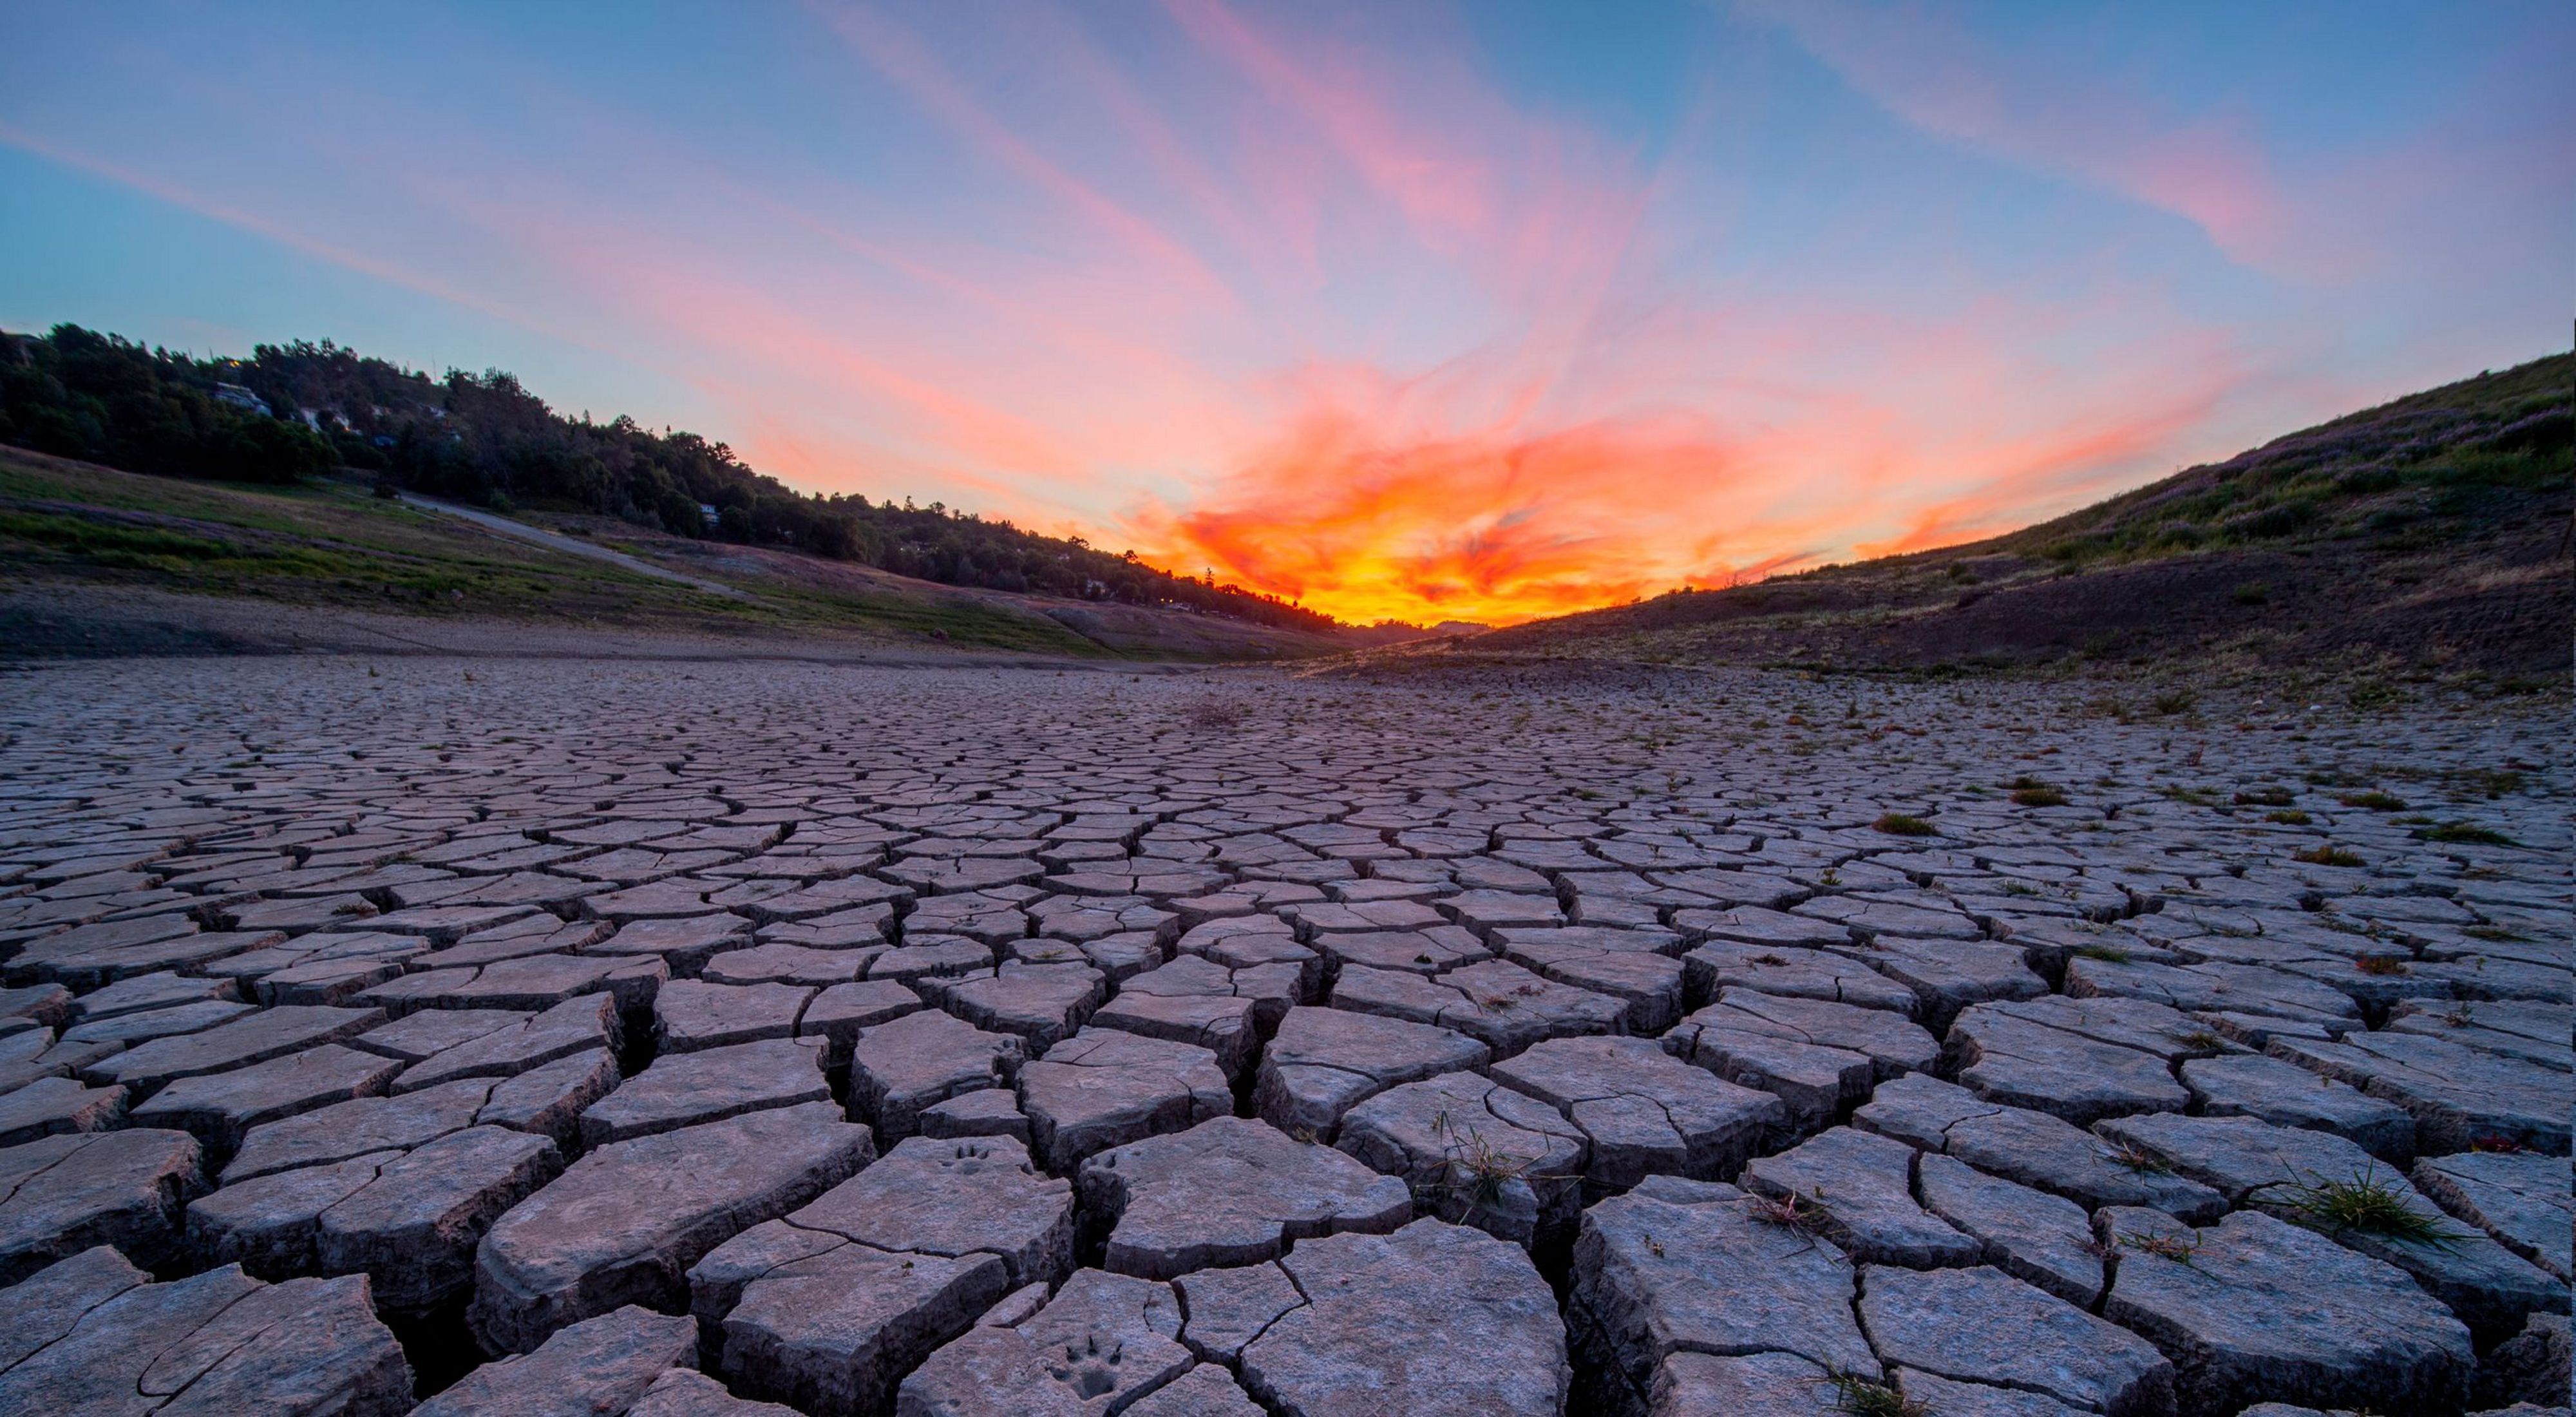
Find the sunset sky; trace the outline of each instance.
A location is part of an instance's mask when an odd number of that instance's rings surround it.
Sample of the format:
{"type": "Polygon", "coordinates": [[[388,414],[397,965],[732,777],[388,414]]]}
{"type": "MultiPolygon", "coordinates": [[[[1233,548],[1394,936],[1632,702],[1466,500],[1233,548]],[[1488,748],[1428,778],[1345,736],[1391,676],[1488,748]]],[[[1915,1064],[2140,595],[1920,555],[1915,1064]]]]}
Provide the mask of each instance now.
{"type": "Polygon", "coordinates": [[[1279,594],[1347,618],[1509,620],[2002,531],[2360,405],[2567,347],[2576,245],[2576,5],[2532,4],[1884,5],[1833,0],[1299,3],[1192,0],[894,4],[96,5],[0,0],[0,328],[75,322],[206,353],[324,335],[423,369],[507,367],[562,410],[697,429],[797,488],[943,502],[1279,594]]]}

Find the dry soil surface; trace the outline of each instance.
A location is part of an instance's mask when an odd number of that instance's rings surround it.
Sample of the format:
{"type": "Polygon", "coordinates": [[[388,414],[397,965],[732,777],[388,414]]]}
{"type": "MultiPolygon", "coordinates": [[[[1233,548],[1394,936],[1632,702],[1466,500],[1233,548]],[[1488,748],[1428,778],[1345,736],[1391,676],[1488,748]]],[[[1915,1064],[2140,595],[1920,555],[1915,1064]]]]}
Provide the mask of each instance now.
{"type": "Polygon", "coordinates": [[[1469,672],[1412,680],[421,656],[89,661],[0,675],[0,1411],[708,1414],[2188,1413],[2469,1410],[2566,1399],[2571,949],[2563,709],[2430,701],[2379,719],[2252,703],[2127,723],[2054,686],[1857,684],[1753,673],[1469,672]]]}

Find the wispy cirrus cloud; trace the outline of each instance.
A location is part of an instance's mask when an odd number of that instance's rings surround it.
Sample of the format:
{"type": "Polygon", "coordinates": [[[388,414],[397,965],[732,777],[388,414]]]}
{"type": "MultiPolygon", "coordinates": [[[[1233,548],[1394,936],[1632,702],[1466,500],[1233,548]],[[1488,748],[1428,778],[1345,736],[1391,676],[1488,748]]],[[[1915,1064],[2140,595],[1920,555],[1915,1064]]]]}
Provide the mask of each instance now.
{"type": "Polygon", "coordinates": [[[1737,12],[1783,29],[1853,86],[1907,122],[1948,141],[2053,174],[2073,177],[2189,220],[2231,256],[2254,265],[2294,269],[2339,268],[2347,253],[2314,245],[2315,230],[2300,230],[2292,200],[2242,111],[2187,113],[2102,73],[2009,59],[1987,43],[1953,10],[1932,5],[1861,0],[1736,0],[1737,12]]]}

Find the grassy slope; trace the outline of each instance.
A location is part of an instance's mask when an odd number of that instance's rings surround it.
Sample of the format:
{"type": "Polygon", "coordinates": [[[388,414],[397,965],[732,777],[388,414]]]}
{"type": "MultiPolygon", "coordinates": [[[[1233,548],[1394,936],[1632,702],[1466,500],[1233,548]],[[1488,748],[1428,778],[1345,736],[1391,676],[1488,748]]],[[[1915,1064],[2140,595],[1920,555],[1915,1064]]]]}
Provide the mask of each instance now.
{"type": "Polygon", "coordinates": [[[708,557],[700,545],[651,535],[597,535],[601,543],[751,592],[749,600],[735,600],[488,532],[450,517],[380,501],[345,483],[270,489],[144,476],[0,446],[0,562],[11,584],[128,586],[309,606],[646,630],[829,637],[1080,657],[1199,658],[1267,657],[1337,647],[1313,637],[1225,625],[1225,633],[1207,633],[1202,618],[1134,611],[1119,622],[1123,633],[1084,634],[1048,614],[1053,602],[941,586],[775,551],[708,557]]]}
{"type": "Polygon", "coordinates": [[[1971,545],[1814,571],[1732,590],[1683,594],[1496,631],[1467,642],[1471,650],[1627,659],[1911,669],[2025,666],[2063,661],[2156,663],[2180,658],[2347,668],[2389,665],[2505,676],[2564,675],[2575,605],[2566,557],[2572,512],[2568,411],[2576,356],[2558,355],[2365,410],[2032,527],[1971,545]]]}

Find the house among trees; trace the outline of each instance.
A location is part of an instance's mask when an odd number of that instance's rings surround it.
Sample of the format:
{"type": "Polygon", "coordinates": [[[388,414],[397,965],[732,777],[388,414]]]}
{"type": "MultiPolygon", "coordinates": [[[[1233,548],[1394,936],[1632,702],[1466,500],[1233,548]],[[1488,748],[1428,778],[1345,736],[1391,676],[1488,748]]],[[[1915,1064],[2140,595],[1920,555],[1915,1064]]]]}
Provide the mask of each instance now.
{"type": "Polygon", "coordinates": [[[270,404],[250,389],[237,384],[219,382],[215,386],[214,397],[217,401],[265,415],[273,416],[270,404]]]}

